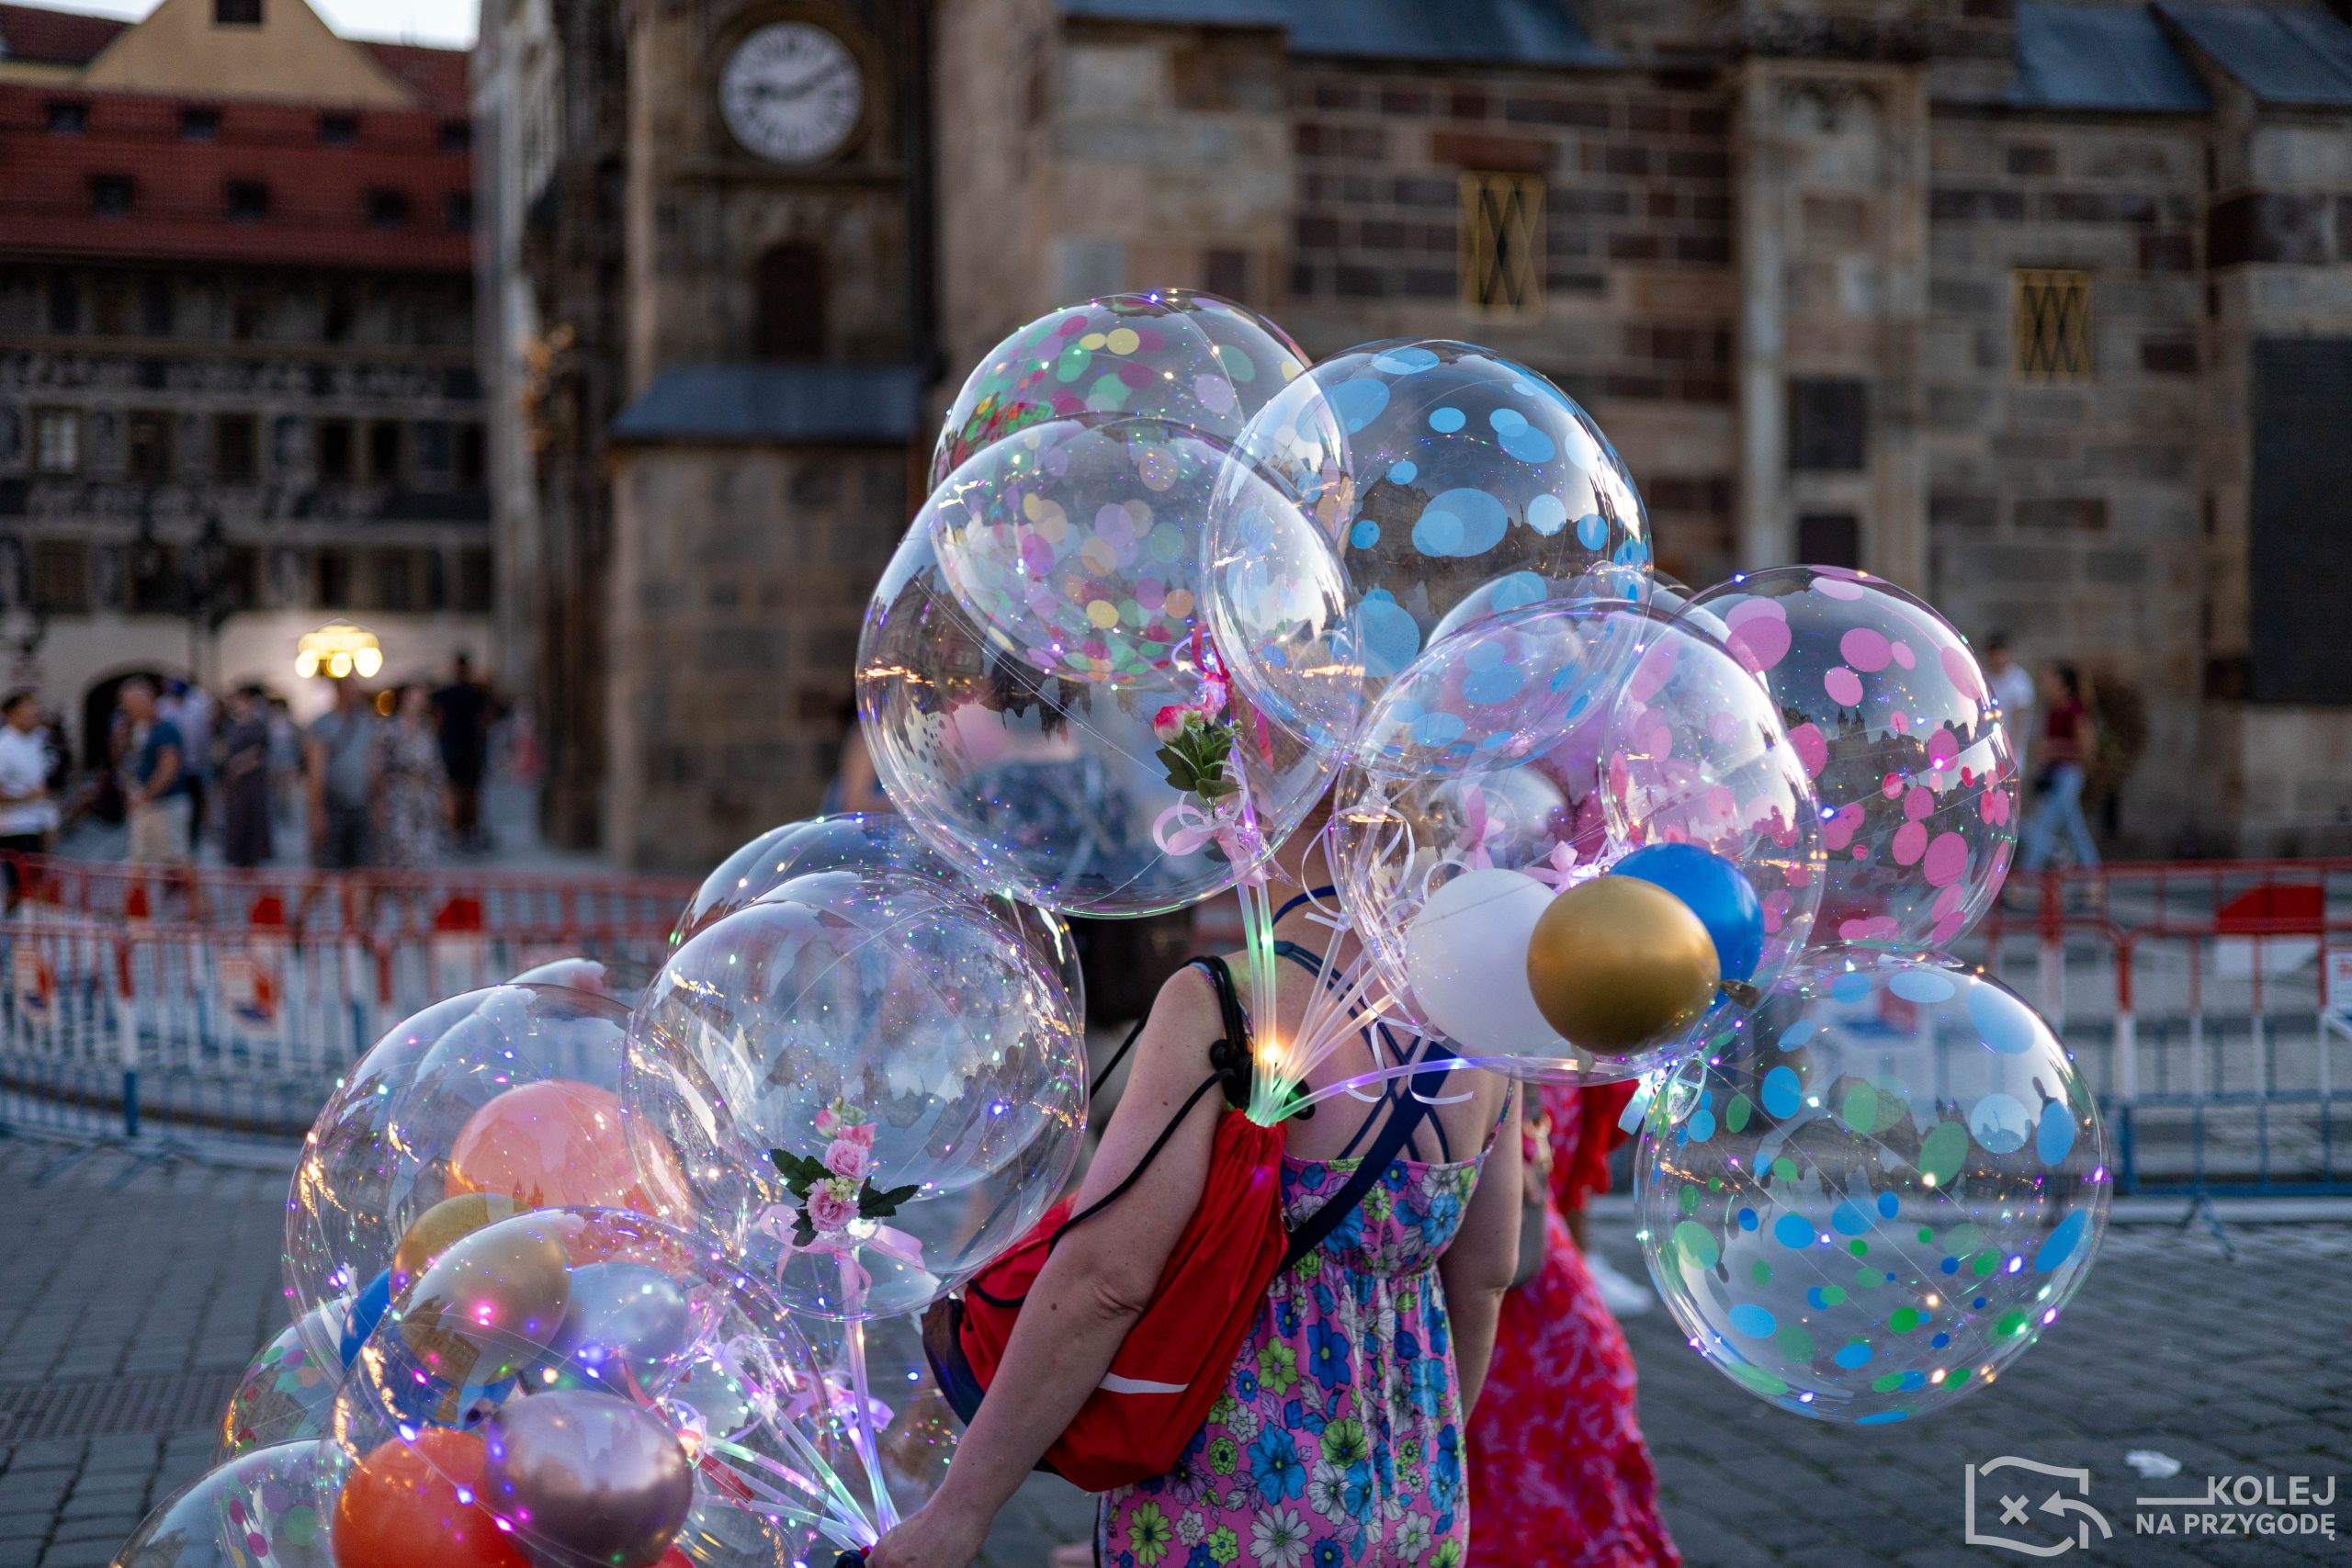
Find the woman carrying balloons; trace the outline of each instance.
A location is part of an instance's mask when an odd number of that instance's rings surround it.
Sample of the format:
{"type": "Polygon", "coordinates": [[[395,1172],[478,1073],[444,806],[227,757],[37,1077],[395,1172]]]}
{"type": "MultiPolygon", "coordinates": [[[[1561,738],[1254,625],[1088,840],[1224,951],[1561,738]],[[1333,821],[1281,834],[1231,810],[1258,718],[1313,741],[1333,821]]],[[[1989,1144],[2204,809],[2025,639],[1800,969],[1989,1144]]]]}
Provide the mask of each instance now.
{"type": "MultiPolygon", "coordinates": [[[[1097,1542],[1102,1562],[1125,1568],[1192,1561],[1224,1568],[1245,1554],[1270,1567],[1463,1562],[1470,1529],[1463,1428],[1485,1379],[1499,1304],[1513,1270],[1519,1218],[1520,1154],[1515,1092],[1495,1075],[1457,1069],[1401,1155],[1316,1251],[1276,1277],[1225,1381],[1225,1390],[1173,1472],[1105,1495],[1097,1542]]],[[[1078,1199],[1082,1209],[1145,1166],[1107,1222],[1071,1228],[1036,1278],[992,1384],[937,1495],[874,1550],[872,1568],[962,1568],[978,1551],[991,1519],[1100,1383],[1159,1282],[1207,1178],[1216,1116],[1207,1100],[1185,1114],[1156,1158],[1146,1152],[1202,1077],[1208,1043],[1223,1033],[1219,996],[1201,968],[1187,968],[1164,987],[1137,1041],[1136,1067],[1078,1199]]],[[[1364,1148],[1407,1097],[1374,1095],[1369,1112],[1344,1096],[1286,1123],[1281,1173],[1284,1211],[1296,1227],[1350,1179],[1364,1148]]],[[[1298,942],[1321,940],[1301,903],[1275,923],[1285,953],[1273,1031],[1295,1028],[1323,978],[1298,942]]],[[[1327,1057],[1309,1077],[1308,1091],[1377,1066],[1365,1045],[1327,1057]]],[[[1296,890],[1311,832],[1300,831],[1271,869],[1278,895],[1296,890]]]]}

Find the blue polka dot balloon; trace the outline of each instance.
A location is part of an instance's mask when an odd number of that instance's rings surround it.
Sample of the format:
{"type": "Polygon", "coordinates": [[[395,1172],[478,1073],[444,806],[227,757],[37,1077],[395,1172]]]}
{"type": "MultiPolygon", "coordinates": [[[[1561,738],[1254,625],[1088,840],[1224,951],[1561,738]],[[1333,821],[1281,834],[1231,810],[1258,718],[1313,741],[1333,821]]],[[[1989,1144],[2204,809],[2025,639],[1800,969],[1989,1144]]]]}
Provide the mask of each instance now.
{"type": "Polygon", "coordinates": [[[1831,947],[1792,968],[1658,1100],[1645,1126],[1635,1165],[1635,1197],[1653,1279],[1692,1347],[1739,1385],[1780,1406],[1817,1418],[1868,1426],[1900,1422],[1936,1410],[1999,1375],[2057,1319],[2087,1271],[2103,1235],[2112,1185],[2096,1101],[2065,1049],[2030,1007],[1996,981],[1947,959],[1831,947]]]}
{"type": "MultiPolygon", "coordinates": [[[[1588,413],[1543,376],[1482,348],[1450,341],[1375,343],[1345,352],[1301,375],[1257,412],[1239,435],[1229,492],[1245,499],[1256,476],[1268,476],[1310,513],[1340,558],[1349,580],[1355,640],[1373,689],[1404,671],[1439,635],[1466,624],[1451,614],[1475,596],[1480,613],[1495,614],[1568,593],[1641,597],[1651,560],[1644,507],[1626,468],[1588,413]]],[[[1254,690],[1249,649],[1262,639],[1243,635],[1234,653],[1236,681],[1254,690]]],[[[1212,509],[1212,537],[1240,526],[1223,491],[1212,509]]]]}

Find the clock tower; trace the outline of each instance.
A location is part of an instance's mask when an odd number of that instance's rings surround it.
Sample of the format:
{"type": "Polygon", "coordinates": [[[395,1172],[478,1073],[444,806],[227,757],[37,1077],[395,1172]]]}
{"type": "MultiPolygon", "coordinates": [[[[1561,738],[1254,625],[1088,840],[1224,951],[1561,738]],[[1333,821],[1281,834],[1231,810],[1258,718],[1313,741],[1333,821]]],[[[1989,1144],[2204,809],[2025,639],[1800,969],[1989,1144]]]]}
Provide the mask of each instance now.
{"type": "Polygon", "coordinates": [[[637,866],[701,868],[767,826],[816,811],[846,729],[855,637],[866,595],[919,502],[920,400],[935,370],[931,280],[923,0],[652,0],[629,11],[623,303],[629,402],[613,427],[605,843],[637,866]]]}

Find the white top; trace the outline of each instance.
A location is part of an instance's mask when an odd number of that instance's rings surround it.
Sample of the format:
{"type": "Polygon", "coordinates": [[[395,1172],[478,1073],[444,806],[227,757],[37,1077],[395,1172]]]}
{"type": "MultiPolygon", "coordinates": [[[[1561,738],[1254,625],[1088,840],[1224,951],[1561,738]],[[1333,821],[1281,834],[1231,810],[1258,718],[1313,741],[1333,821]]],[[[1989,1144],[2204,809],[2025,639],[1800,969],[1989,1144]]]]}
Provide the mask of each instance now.
{"type": "Polygon", "coordinates": [[[2019,773],[2024,771],[2037,694],[2034,680],[2023,666],[2012,662],[2007,668],[1989,676],[1990,692],[2001,709],[2019,773]]]}
{"type": "MultiPolygon", "coordinates": [[[[0,725],[0,794],[18,795],[45,789],[50,760],[46,739],[40,731],[22,732],[11,726],[0,725]]],[[[19,836],[51,831],[60,824],[57,805],[44,795],[38,799],[0,804],[0,836],[19,836]]]]}

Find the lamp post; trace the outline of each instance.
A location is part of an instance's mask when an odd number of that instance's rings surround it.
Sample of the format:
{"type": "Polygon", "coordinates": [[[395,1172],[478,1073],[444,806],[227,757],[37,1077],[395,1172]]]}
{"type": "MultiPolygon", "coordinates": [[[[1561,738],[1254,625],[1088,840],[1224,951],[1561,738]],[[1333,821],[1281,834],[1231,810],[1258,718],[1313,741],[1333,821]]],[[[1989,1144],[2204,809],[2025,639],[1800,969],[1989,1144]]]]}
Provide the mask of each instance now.
{"type": "Polygon", "coordinates": [[[209,517],[183,558],[183,603],[189,626],[189,664],[192,679],[201,685],[206,679],[204,650],[215,642],[225,622],[235,610],[233,585],[230,577],[230,549],[217,513],[209,517]]]}
{"type": "Polygon", "coordinates": [[[300,639],[295,665],[297,676],[306,680],[322,674],[338,680],[353,676],[369,680],[380,671],[383,661],[379,642],[373,631],[346,622],[332,622],[302,636],[300,639]]]}

